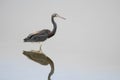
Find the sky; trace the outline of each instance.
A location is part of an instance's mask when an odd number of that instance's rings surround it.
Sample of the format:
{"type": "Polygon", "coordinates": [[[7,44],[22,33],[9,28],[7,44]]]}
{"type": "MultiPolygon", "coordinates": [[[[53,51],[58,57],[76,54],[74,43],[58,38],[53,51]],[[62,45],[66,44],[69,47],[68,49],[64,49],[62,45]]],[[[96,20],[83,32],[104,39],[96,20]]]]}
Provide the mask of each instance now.
{"type": "Polygon", "coordinates": [[[24,50],[39,50],[39,43],[24,43],[23,40],[30,33],[44,29],[48,29],[52,30],[53,28],[50,20],[52,13],[57,13],[62,16],[66,18],[66,20],[64,20],[57,18],[55,20],[58,25],[56,35],[51,38],[43,42],[42,49],[45,54],[51,58],[54,62],[55,68],[55,72],[51,78],[53,80],[120,80],[120,23],[120,0],[0,0],[0,53],[0,80],[47,80],[47,77],[50,70],[50,66],[44,66],[34,62],[30,60],[22,54],[24,50]]]}

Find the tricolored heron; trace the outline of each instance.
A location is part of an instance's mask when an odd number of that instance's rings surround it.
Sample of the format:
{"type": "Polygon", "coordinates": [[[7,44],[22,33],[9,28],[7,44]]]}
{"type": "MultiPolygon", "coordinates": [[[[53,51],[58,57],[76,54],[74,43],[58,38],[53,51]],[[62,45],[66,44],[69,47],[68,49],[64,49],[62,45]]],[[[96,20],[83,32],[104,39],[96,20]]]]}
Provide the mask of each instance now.
{"type": "MultiPolygon", "coordinates": [[[[53,15],[52,13],[51,20],[51,21],[53,25],[53,30],[51,31],[47,29],[44,29],[40,31],[38,31],[34,33],[29,34],[24,40],[24,42],[42,42],[49,38],[50,38],[55,35],[57,27],[57,25],[55,21],[54,20],[55,17],[58,17],[64,19],[66,18],[60,16],[56,13],[54,13],[53,15]]],[[[41,44],[40,46],[40,52],[41,50],[41,44]]]]}

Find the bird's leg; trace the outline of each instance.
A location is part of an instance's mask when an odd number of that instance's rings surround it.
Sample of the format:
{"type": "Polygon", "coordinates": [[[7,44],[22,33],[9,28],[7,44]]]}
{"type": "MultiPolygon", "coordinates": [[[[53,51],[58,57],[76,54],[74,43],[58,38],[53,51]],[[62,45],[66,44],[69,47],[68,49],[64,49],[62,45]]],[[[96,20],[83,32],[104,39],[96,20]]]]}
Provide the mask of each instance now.
{"type": "Polygon", "coordinates": [[[40,42],[40,48],[39,52],[42,53],[42,47],[41,49],[42,45],[40,42]]]}

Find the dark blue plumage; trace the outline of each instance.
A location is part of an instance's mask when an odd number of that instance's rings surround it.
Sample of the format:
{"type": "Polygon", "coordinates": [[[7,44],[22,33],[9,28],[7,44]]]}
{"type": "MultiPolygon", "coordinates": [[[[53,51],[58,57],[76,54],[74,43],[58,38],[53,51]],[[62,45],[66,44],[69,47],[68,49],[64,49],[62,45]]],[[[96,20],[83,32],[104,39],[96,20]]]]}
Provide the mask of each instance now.
{"type": "Polygon", "coordinates": [[[41,42],[46,40],[50,34],[50,30],[46,29],[44,29],[44,30],[36,32],[36,33],[29,34],[24,40],[24,42],[41,42]]]}

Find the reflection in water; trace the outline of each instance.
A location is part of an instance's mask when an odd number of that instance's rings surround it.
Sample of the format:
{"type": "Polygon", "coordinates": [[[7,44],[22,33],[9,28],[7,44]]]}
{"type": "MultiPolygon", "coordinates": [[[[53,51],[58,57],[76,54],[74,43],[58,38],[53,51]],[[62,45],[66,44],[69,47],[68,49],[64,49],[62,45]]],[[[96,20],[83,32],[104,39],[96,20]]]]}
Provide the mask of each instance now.
{"type": "Polygon", "coordinates": [[[51,70],[48,76],[48,80],[52,80],[49,78],[53,75],[54,71],[54,64],[52,60],[42,52],[36,51],[23,51],[23,54],[26,56],[30,59],[36,62],[41,64],[42,65],[46,65],[50,64],[51,68],[51,70]]]}

